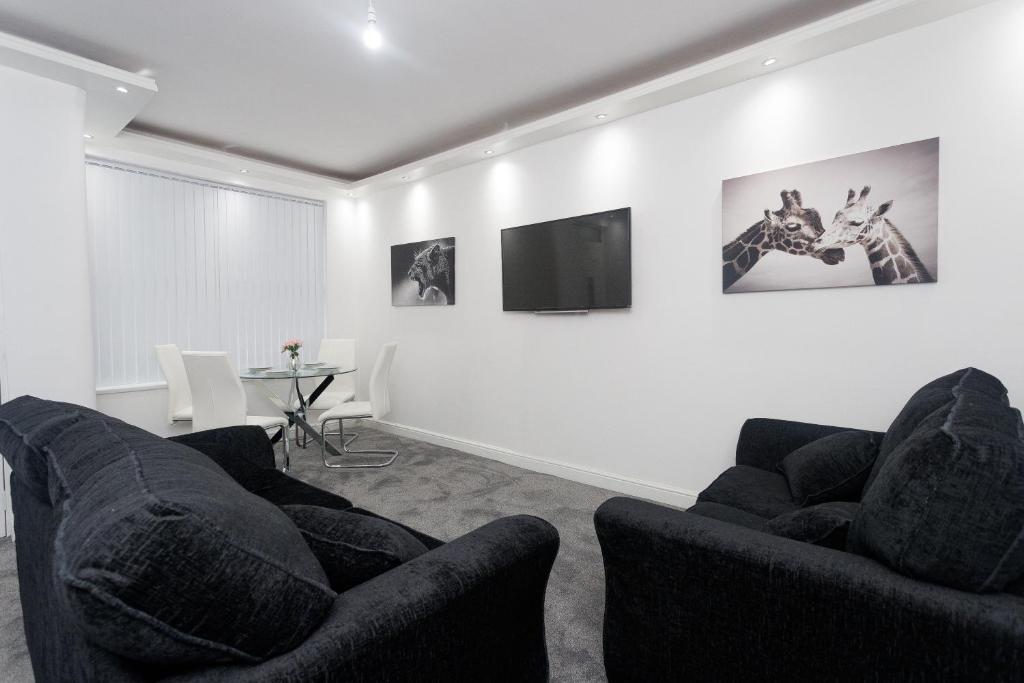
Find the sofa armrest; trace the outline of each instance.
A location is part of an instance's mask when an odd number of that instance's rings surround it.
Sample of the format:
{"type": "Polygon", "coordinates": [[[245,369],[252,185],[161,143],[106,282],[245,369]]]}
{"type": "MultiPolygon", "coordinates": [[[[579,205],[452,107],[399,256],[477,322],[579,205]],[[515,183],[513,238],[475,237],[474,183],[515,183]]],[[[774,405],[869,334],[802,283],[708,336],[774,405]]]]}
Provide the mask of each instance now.
{"type": "Polygon", "coordinates": [[[558,532],[549,523],[535,517],[518,516],[499,519],[339,595],[325,622],[302,644],[290,652],[254,666],[217,666],[170,679],[174,681],[260,682],[311,681],[326,682],[375,681],[547,681],[548,665],[544,626],[544,602],[547,579],[559,546],[558,532]]]}
{"type": "Polygon", "coordinates": [[[821,680],[1016,680],[1024,666],[1024,598],[1007,594],[971,594],[905,577],[870,559],[775,536],[641,501],[618,498],[605,502],[594,516],[606,568],[605,661],[610,681],[684,680],[689,672],[712,672],[721,680],[805,680],[810,674],[821,680]]]}
{"type": "MultiPolygon", "coordinates": [[[[815,424],[784,420],[764,418],[753,418],[746,421],[741,428],[736,451],[736,464],[751,466],[775,472],[782,459],[792,451],[813,441],[838,432],[851,430],[857,428],[819,425],[815,424]]],[[[881,437],[884,433],[871,432],[881,437]]]]}
{"type": "Polygon", "coordinates": [[[210,458],[237,480],[252,472],[253,468],[264,469],[274,469],[276,464],[273,446],[265,430],[257,426],[236,426],[202,431],[178,436],[170,437],[169,440],[197,450],[210,458]]]}

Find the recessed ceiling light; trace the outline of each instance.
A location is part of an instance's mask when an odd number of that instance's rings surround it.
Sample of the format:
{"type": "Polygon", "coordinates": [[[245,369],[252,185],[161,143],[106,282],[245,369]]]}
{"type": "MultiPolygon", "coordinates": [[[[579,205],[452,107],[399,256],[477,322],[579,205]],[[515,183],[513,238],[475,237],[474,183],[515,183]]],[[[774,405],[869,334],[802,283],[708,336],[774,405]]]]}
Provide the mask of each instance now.
{"type": "Polygon", "coordinates": [[[771,57],[766,59],[762,62],[763,67],[764,66],[771,66],[777,63],[778,59],[774,57],[771,57]]]}
{"type": "Polygon", "coordinates": [[[123,94],[128,93],[128,89],[126,87],[122,86],[116,86],[116,91],[123,94]]]}
{"type": "Polygon", "coordinates": [[[375,50],[381,47],[382,43],[382,35],[377,27],[377,19],[376,12],[374,7],[373,0],[369,0],[367,26],[363,34],[364,45],[371,50],[375,50]]]}
{"type": "Polygon", "coordinates": [[[404,175],[399,178],[404,181],[405,181],[409,179],[409,177],[408,175],[404,175]]]}
{"type": "Polygon", "coordinates": [[[240,173],[244,174],[248,174],[250,170],[246,169],[240,169],[240,173]]]}
{"type": "Polygon", "coordinates": [[[84,139],[93,139],[93,135],[92,135],[88,133],[84,133],[83,135],[84,139]]]}
{"type": "Polygon", "coordinates": [[[595,115],[595,119],[602,120],[606,119],[608,115],[604,113],[600,113],[595,115]]]}
{"type": "Polygon", "coordinates": [[[490,156],[495,154],[495,151],[492,149],[485,149],[484,152],[485,155],[490,156]]]}

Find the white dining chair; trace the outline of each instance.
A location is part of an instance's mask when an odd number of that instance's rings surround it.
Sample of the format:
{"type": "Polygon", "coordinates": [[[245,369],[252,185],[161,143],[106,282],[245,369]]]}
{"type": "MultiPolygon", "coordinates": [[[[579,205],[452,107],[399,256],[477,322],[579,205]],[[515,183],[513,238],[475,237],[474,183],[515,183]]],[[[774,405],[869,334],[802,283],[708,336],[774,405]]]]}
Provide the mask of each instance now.
{"type": "Polygon", "coordinates": [[[167,404],[167,418],[169,424],[192,420],[193,409],[190,386],[179,348],[174,344],[164,344],[154,346],[159,366],[167,382],[168,399],[167,404]]]}
{"type": "MultiPolygon", "coordinates": [[[[321,340],[317,361],[324,364],[341,368],[354,368],[356,361],[355,339],[325,338],[321,340]]],[[[334,376],[332,382],[316,400],[307,404],[307,410],[326,410],[344,402],[353,400],[355,396],[355,381],[353,373],[334,376]]],[[[293,403],[293,409],[298,410],[300,403],[297,397],[293,403]]]]}
{"type": "MultiPolygon", "coordinates": [[[[317,361],[344,369],[356,367],[356,343],[355,339],[325,338],[321,340],[317,361]]],[[[341,375],[336,375],[326,390],[313,402],[306,407],[313,410],[326,410],[332,408],[341,403],[352,401],[355,396],[355,379],[353,373],[341,375]]]]}
{"type": "Polygon", "coordinates": [[[348,446],[359,437],[357,433],[346,434],[344,428],[344,420],[362,419],[367,418],[380,419],[390,412],[389,382],[391,369],[397,348],[397,343],[389,343],[382,346],[375,363],[369,382],[369,400],[345,402],[332,407],[319,416],[321,436],[321,449],[325,468],[376,468],[390,466],[398,456],[398,450],[352,450],[348,446]],[[329,463],[325,445],[327,437],[335,434],[339,436],[342,449],[346,454],[365,455],[389,455],[388,459],[382,462],[367,464],[351,464],[329,463]],[[327,433],[328,424],[337,421],[339,431],[327,433]]]}
{"type": "Polygon", "coordinates": [[[289,419],[284,416],[248,416],[246,393],[241,381],[226,352],[201,352],[185,351],[182,356],[191,389],[193,402],[193,430],[198,431],[231,426],[249,425],[258,426],[269,432],[280,429],[284,444],[285,472],[290,465],[289,442],[289,419]]]}
{"type": "MultiPolygon", "coordinates": [[[[327,410],[345,402],[352,401],[355,396],[355,377],[353,372],[334,376],[330,385],[313,401],[306,405],[307,411],[320,411],[327,410]]],[[[324,364],[346,369],[356,367],[356,343],[355,339],[323,338],[320,344],[317,360],[324,364]]],[[[306,448],[306,435],[296,425],[296,445],[306,448]]],[[[300,403],[297,397],[293,403],[293,410],[299,411],[300,403]]],[[[323,379],[319,378],[317,383],[323,379]]]]}

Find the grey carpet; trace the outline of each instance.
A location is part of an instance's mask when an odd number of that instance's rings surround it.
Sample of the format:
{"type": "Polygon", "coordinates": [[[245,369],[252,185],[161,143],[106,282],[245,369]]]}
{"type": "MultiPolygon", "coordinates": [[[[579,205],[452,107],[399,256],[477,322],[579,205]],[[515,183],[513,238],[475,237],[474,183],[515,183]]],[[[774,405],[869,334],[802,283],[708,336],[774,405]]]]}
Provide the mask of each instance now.
{"type": "MultiPolygon", "coordinates": [[[[579,682],[604,681],[601,641],[604,596],[602,559],[592,524],[593,510],[614,493],[600,489],[529,471],[438,446],[363,429],[361,438],[352,447],[397,447],[402,454],[392,467],[376,470],[324,470],[317,449],[292,449],[292,475],[320,487],[344,495],[356,504],[448,541],[502,516],[526,513],[538,516],[557,526],[562,542],[549,584],[546,605],[546,628],[552,680],[579,682]]],[[[22,628],[13,543],[0,540],[0,681],[29,682],[32,678],[22,628]]]]}

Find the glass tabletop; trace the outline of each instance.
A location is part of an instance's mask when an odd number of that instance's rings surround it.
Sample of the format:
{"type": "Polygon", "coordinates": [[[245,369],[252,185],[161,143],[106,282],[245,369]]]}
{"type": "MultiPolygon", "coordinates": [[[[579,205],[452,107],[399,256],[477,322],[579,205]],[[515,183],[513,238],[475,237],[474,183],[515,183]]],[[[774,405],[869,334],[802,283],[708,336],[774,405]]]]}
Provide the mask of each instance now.
{"type": "Polygon", "coordinates": [[[296,377],[300,378],[321,377],[351,373],[357,371],[356,367],[346,368],[325,365],[312,367],[300,367],[294,372],[288,369],[272,368],[248,368],[243,370],[239,373],[240,379],[290,379],[296,377]]]}

